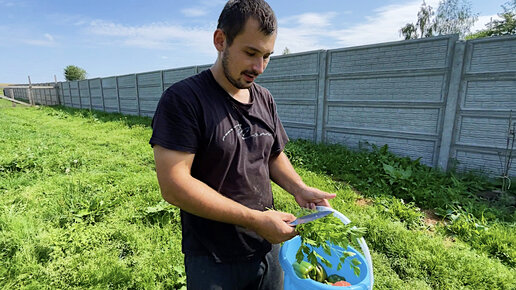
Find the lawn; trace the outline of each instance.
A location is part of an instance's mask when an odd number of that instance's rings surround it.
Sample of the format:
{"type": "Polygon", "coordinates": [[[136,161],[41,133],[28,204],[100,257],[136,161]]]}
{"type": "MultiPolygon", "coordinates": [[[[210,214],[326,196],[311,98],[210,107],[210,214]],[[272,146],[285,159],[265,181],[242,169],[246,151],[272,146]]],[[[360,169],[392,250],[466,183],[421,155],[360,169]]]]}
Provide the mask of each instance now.
{"type": "MultiPolygon", "coordinates": [[[[150,119],[59,107],[11,107],[11,102],[0,100],[0,255],[0,289],[73,289],[77,288],[176,289],[185,285],[180,245],[181,237],[178,209],[162,201],[155,173],[152,150],[148,143],[151,134],[150,119]]],[[[514,192],[497,193],[498,185],[478,175],[463,175],[439,172],[422,165],[417,161],[393,156],[386,147],[355,151],[334,145],[318,145],[305,141],[292,141],[285,150],[306,184],[337,193],[337,198],[331,201],[333,207],[367,230],[365,238],[372,252],[376,289],[513,289],[516,284],[516,215],[514,211],[514,192]],[[485,199],[486,192],[496,193],[496,198],[485,199]]],[[[295,212],[297,207],[292,197],[273,184],[275,203],[279,210],[295,212]]]]}

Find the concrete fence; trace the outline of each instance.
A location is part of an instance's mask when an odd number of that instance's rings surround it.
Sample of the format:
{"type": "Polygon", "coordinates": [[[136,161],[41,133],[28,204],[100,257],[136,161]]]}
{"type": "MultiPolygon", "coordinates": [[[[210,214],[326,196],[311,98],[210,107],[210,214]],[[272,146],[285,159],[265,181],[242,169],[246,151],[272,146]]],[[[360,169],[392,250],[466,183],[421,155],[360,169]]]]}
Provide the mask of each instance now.
{"type": "MultiPolygon", "coordinates": [[[[461,170],[478,170],[493,176],[501,176],[503,160],[508,153],[507,141],[511,136],[510,114],[516,119],[516,36],[489,38],[470,41],[458,41],[457,35],[445,36],[330,50],[321,50],[273,57],[265,73],[256,81],[270,90],[276,101],[280,117],[291,140],[300,138],[325,143],[339,143],[351,148],[375,144],[379,146],[387,144],[391,151],[399,155],[420,158],[422,163],[444,169],[454,166],[461,170]]],[[[51,90],[40,92],[40,99],[58,99],[57,103],[67,106],[151,117],[163,91],[173,83],[210,67],[203,65],[151,72],[59,83],[58,96],[53,96],[51,90]]],[[[24,98],[24,90],[14,92],[16,98],[24,98]]],[[[507,174],[516,175],[516,169],[511,169],[507,174]]]]}
{"type": "Polygon", "coordinates": [[[60,88],[59,84],[55,83],[40,83],[42,84],[26,85],[28,84],[18,85],[11,85],[3,90],[4,92],[4,96],[14,98],[19,100],[23,100],[32,105],[34,104],[43,105],[59,105],[60,103],[59,94],[60,88]]]}

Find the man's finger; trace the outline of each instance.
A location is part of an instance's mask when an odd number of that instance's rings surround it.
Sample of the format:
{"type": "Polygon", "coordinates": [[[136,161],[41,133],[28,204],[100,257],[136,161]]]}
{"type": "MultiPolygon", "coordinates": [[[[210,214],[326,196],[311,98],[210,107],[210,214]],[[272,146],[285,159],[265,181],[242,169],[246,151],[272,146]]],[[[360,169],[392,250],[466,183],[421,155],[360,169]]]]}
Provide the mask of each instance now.
{"type": "Polygon", "coordinates": [[[315,210],[316,209],[315,207],[315,203],[306,203],[305,207],[309,209],[315,210]]]}
{"type": "Polygon", "coordinates": [[[293,214],[281,212],[282,213],[282,217],[283,221],[288,222],[294,221],[296,218],[293,214]]]}
{"type": "Polygon", "coordinates": [[[329,200],[324,199],[323,200],[317,203],[315,203],[319,206],[331,207],[331,206],[328,201],[329,200]]]}
{"type": "Polygon", "coordinates": [[[322,194],[320,194],[319,193],[318,198],[327,199],[332,199],[336,197],[336,194],[326,193],[327,192],[322,192],[322,194]]]}

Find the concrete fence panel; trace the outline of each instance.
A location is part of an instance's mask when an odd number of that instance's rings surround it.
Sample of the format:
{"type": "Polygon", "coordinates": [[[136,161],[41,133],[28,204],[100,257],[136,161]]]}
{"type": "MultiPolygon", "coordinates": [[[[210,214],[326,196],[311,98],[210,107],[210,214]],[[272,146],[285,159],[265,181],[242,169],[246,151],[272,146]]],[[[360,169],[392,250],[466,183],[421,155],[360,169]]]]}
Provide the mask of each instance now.
{"type": "Polygon", "coordinates": [[[451,53],[457,40],[457,36],[447,36],[420,40],[404,41],[400,42],[341,49],[329,51],[325,119],[324,142],[340,143],[352,148],[367,144],[373,144],[380,146],[387,144],[394,153],[415,158],[420,158],[423,163],[432,166],[437,165],[445,103],[451,66],[451,53]]]}
{"type": "Polygon", "coordinates": [[[263,75],[259,77],[258,82],[269,90],[276,100],[278,113],[287,133],[291,139],[296,139],[301,138],[316,141],[317,137],[316,131],[318,118],[318,110],[319,86],[325,83],[319,84],[320,54],[326,52],[322,51],[312,52],[281,56],[276,57],[271,61],[263,75]]]}
{"type": "Polygon", "coordinates": [[[160,96],[163,91],[163,73],[164,72],[160,71],[141,74],[137,74],[137,82],[139,101],[140,115],[148,116],[152,116],[160,96]]]}
{"type": "Polygon", "coordinates": [[[118,92],[119,104],[119,108],[121,113],[131,115],[138,115],[137,85],[136,83],[137,79],[135,73],[130,75],[118,76],[117,79],[118,92]]]}
{"type": "Polygon", "coordinates": [[[102,92],[101,78],[96,78],[98,79],[93,79],[89,80],[90,93],[91,97],[91,103],[92,109],[99,110],[104,110],[102,92]]]}
{"type": "MultiPolygon", "coordinates": [[[[475,40],[466,42],[464,72],[461,80],[458,107],[455,123],[455,134],[453,139],[450,162],[459,169],[480,171],[490,175],[501,175],[503,171],[503,166],[506,156],[510,153],[507,147],[508,138],[512,138],[508,128],[514,128],[516,121],[516,36],[508,36],[475,40]]],[[[508,174],[515,176],[516,168],[512,167],[508,174]]]]}
{"type": "Polygon", "coordinates": [[[104,107],[106,112],[120,112],[118,96],[118,90],[117,81],[116,77],[109,77],[107,78],[102,78],[102,92],[104,99],[104,107]]]}

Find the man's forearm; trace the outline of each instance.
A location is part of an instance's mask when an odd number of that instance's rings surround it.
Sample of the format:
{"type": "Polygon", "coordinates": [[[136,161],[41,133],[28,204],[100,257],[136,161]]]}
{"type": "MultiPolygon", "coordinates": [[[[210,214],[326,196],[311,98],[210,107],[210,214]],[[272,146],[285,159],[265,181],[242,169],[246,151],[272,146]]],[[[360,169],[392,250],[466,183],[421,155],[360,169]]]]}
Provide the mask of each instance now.
{"type": "Polygon", "coordinates": [[[250,227],[255,220],[259,211],[248,208],[222,195],[214,190],[204,183],[192,177],[185,176],[179,181],[167,184],[162,186],[162,195],[165,200],[174,205],[192,214],[205,218],[221,222],[239,225],[245,227],[250,227]]]}
{"type": "Polygon", "coordinates": [[[285,153],[281,152],[278,156],[270,159],[269,163],[270,179],[291,194],[294,195],[301,190],[306,187],[305,183],[303,182],[301,178],[295,170],[285,153]]]}
{"type": "Polygon", "coordinates": [[[270,177],[273,181],[295,197],[296,202],[303,207],[314,209],[318,206],[330,206],[328,200],[333,198],[337,195],[328,193],[312,187],[307,186],[302,180],[293,167],[286,155],[282,152],[276,157],[270,159],[269,164],[270,177]]]}
{"type": "Polygon", "coordinates": [[[241,226],[252,230],[272,243],[277,243],[282,242],[291,238],[296,234],[295,230],[287,224],[296,218],[291,214],[274,211],[260,211],[249,208],[226,197],[214,190],[206,184],[191,175],[191,167],[195,156],[194,154],[171,150],[166,149],[160,146],[156,145],[154,149],[157,176],[163,198],[170,203],[179,207],[183,210],[192,214],[208,219],[241,226]]]}
{"type": "Polygon", "coordinates": [[[280,243],[293,237],[296,233],[293,227],[289,226],[287,223],[293,221],[296,217],[290,214],[274,211],[267,211],[263,212],[249,208],[234,201],[218,193],[202,182],[192,177],[190,177],[176,183],[171,188],[162,187],[162,194],[164,199],[173,204],[188,212],[208,219],[231,224],[239,225],[252,230],[272,243],[280,243]]]}

